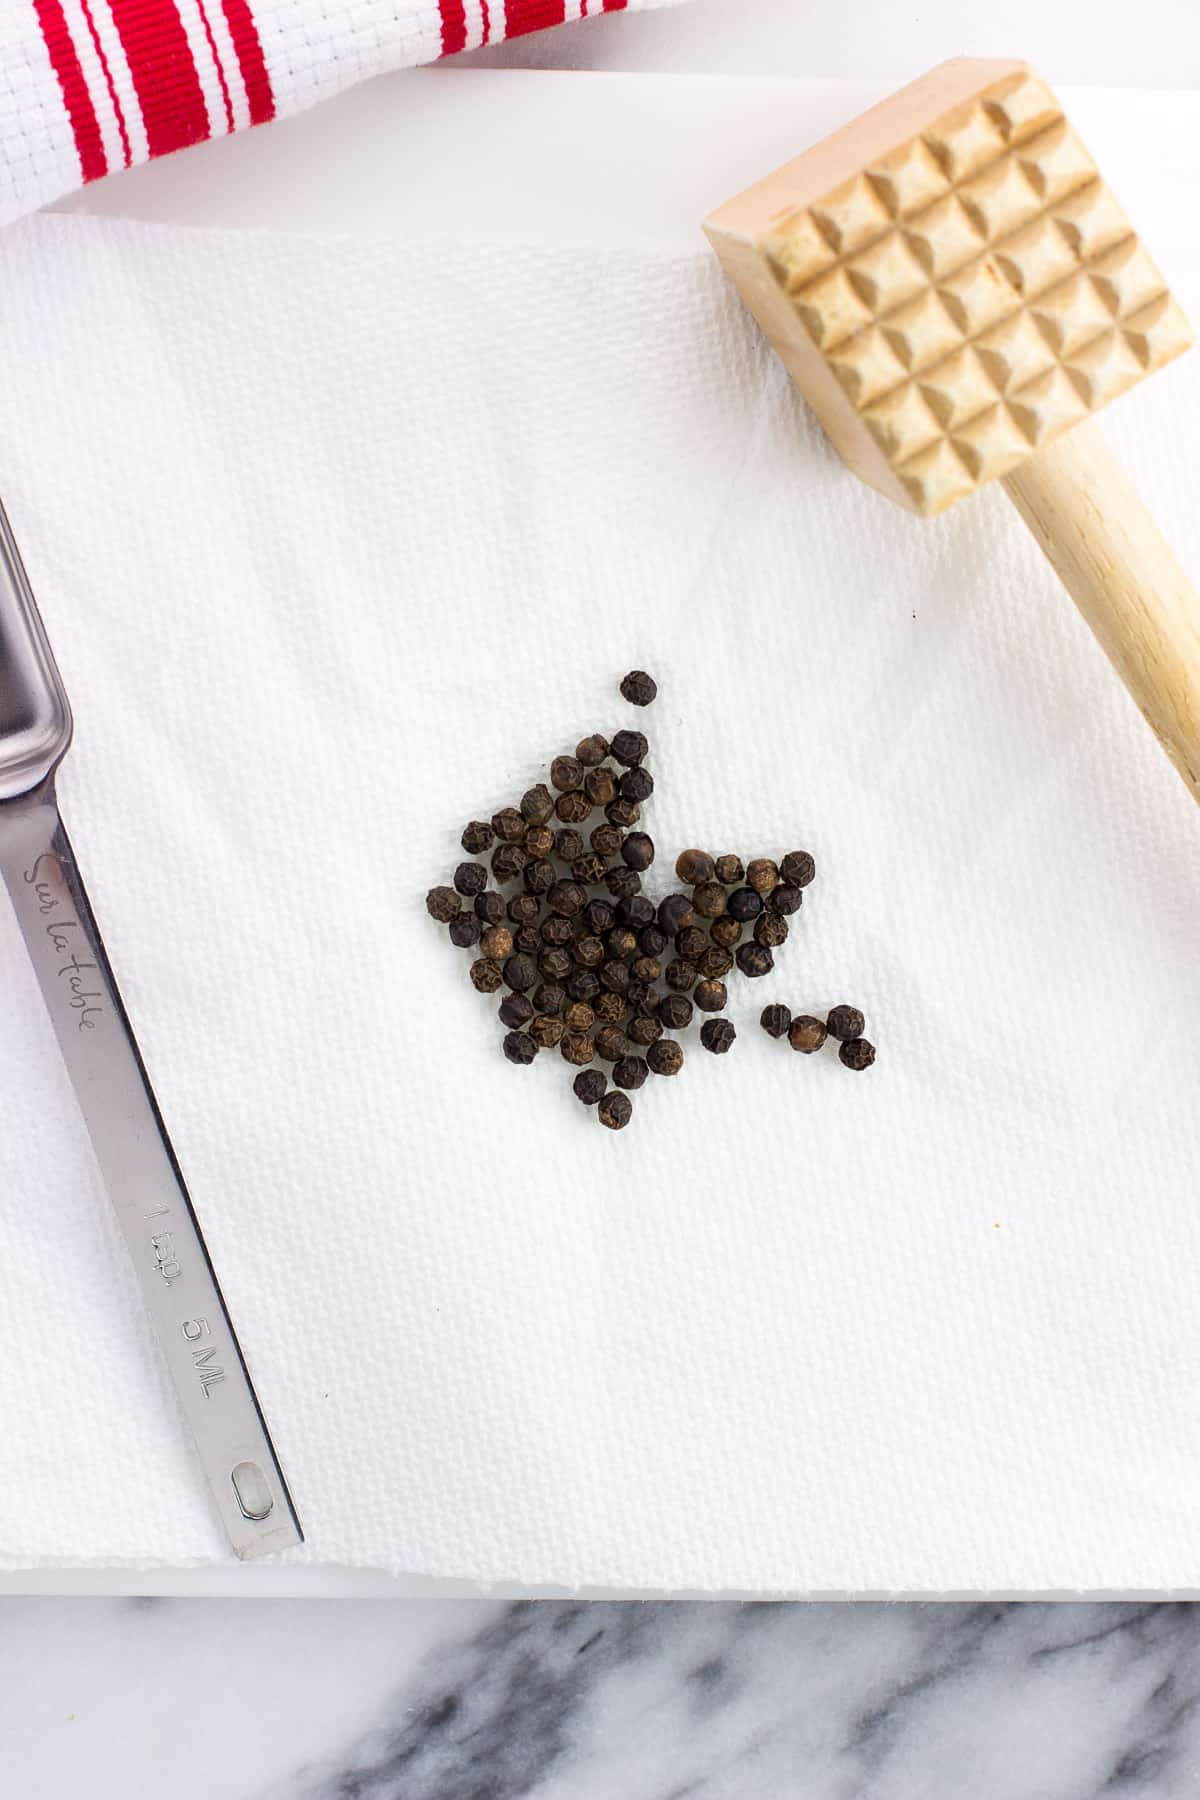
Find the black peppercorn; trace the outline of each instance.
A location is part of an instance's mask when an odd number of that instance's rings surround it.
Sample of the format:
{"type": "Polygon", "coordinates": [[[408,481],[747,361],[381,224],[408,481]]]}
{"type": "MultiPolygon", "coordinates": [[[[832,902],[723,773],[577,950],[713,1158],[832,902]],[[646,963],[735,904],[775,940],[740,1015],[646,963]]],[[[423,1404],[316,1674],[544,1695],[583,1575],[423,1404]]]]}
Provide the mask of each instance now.
{"type": "Polygon", "coordinates": [[[659,959],[639,954],[631,963],[631,974],[637,982],[651,986],[661,978],[662,968],[659,959]]]}
{"type": "Polygon", "coordinates": [[[515,928],[513,932],[513,948],[519,954],[536,958],[542,947],[539,931],[535,925],[527,924],[515,928]]]}
{"type": "Polygon", "coordinates": [[[699,958],[698,965],[702,977],[709,980],[721,980],[734,967],[734,959],[729,951],[711,944],[699,958]]]}
{"type": "Polygon", "coordinates": [[[697,982],[692,995],[695,1006],[702,1011],[712,1013],[723,1011],[727,1003],[727,990],[723,981],[706,979],[697,982]]]}
{"type": "Polygon", "coordinates": [[[666,985],[673,991],[679,993],[688,993],[697,981],[698,973],[696,965],[684,959],[677,958],[668,964],[665,971],[666,985]]]}
{"type": "Polygon", "coordinates": [[[541,912],[541,903],[537,896],[527,891],[510,897],[505,911],[510,922],[517,926],[534,923],[539,919],[541,912]]]}
{"type": "Polygon", "coordinates": [[[462,848],[472,855],[479,855],[487,852],[492,846],[494,839],[494,833],[490,824],[476,820],[468,823],[463,831],[461,839],[462,848]]]}
{"type": "Polygon", "coordinates": [[[592,1007],[584,1001],[573,1001],[565,1009],[563,1015],[565,1029],[578,1034],[586,1034],[595,1023],[596,1015],[592,1007]]]}
{"type": "Polygon", "coordinates": [[[586,1065],[594,1060],[595,1050],[591,1038],[583,1033],[566,1030],[560,1041],[560,1053],[569,1063],[579,1066],[586,1065]]]}
{"type": "Polygon", "coordinates": [[[648,799],[654,790],[653,776],[643,767],[639,765],[627,770],[620,780],[619,787],[621,798],[639,805],[648,799]]]}
{"type": "Polygon", "coordinates": [[[633,1011],[652,1010],[652,1003],[651,999],[652,991],[647,984],[631,977],[628,986],[625,991],[625,998],[628,1005],[633,1011]]]}
{"type": "Polygon", "coordinates": [[[710,929],[710,937],[719,948],[730,950],[736,948],[743,935],[743,927],[740,921],[727,914],[712,922],[710,929]]]}
{"type": "Polygon", "coordinates": [[[597,853],[588,851],[571,862],[571,873],[573,878],[584,886],[595,886],[602,880],[606,865],[604,858],[597,853]]]}
{"type": "Polygon", "coordinates": [[[727,911],[728,900],[726,889],[714,880],[701,883],[695,888],[692,896],[694,909],[699,916],[712,919],[718,918],[727,911]]]}
{"type": "Polygon", "coordinates": [[[792,1021],[788,1031],[789,1041],[793,1049],[804,1054],[812,1054],[821,1048],[826,1038],[826,1028],[822,1021],[810,1015],[800,1015],[792,1021]]]}
{"type": "Polygon", "coordinates": [[[693,1015],[692,1003],[682,994],[674,993],[665,996],[660,1003],[657,1016],[666,1030],[678,1031],[686,1029],[691,1022],[693,1015]]]}
{"type": "Polygon", "coordinates": [[[559,794],[555,807],[555,814],[562,823],[569,825],[579,825],[588,818],[593,809],[590,801],[582,791],[566,791],[559,794]]]}
{"type": "Polygon", "coordinates": [[[657,924],[649,923],[639,929],[639,947],[644,955],[655,958],[660,957],[667,947],[670,940],[657,924]]]}
{"type": "Polygon", "coordinates": [[[736,963],[741,972],[749,977],[755,978],[765,976],[774,968],[773,952],[769,948],[752,942],[743,944],[736,950],[736,963]]]}
{"type": "Polygon", "coordinates": [[[745,871],[741,858],[734,854],[723,854],[715,859],[715,878],[726,886],[734,886],[743,882],[745,878],[745,871]]]}
{"type": "Polygon", "coordinates": [[[600,971],[600,979],[602,987],[609,991],[625,995],[630,988],[631,978],[629,967],[625,962],[613,959],[605,962],[600,971]]]}
{"type": "Polygon", "coordinates": [[[768,858],[759,858],[752,861],[747,867],[746,878],[748,885],[764,898],[778,885],[780,878],[779,869],[773,860],[768,858]]]}
{"type": "Polygon", "coordinates": [[[607,870],[604,877],[604,885],[614,899],[624,899],[637,894],[641,887],[641,875],[636,871],[620,863],[607,870]]]}
{"type": "Polygon", "coordinates": [[[595,827],[590,834],[590,845],[593,850],[607,859],[619,854],[624,838],[624,831],[618,826],[606,822],[595,827]]]}
{"type": "Polygon", "coordinates": [[[655,857],[655,847],[653,841],[647,833],[634,831],[628,834],[621,848],[621,855],[626,864],[632,869],[643,871],[650,867],[655,857]]]}
{"type": "Polygon", "coordinates": [[[826,1022],[828,1033],[837,1040],[848,1041],[862,1037],[865,1025],[864,1015],[856,1008],[846,1005],[837,1005],[829,1012],[826,1022]]]}
{"type": "Polygon", "coordinates": [[[780,865],[780,873],[782,882],[801,888],[809,884],[815,876],[815,861],[807,851],[791,851],[783,858],[780,865]]]}
{"type": "Polygon", "coordinates": [[[661,1039],[651,1044],[647,1052],[646,1062],[651,1071],[658,1075],[669,1076],[676,1075],[684,1063],[684,1054],[681,1046],[674,1039],[661,1039]]]}
{"type": "Polygon", "coordinates": [[[706,1021],[701,1028],[700,1040],[704,1048],[714,1054],[726,1054],[736,1039],[736,1031],[731,1021],[724,1018],[713,1018],[706,1021]]]}
{"type": "Polygon", "coordinates": [[[627,998],[607,990],[603,990],[596,996],[594,1004],[595,1018],[603,1023],[617,1023],[624,1019],[628,1011],[627,998]]]}
{"type": "Polygon", "coordinates": [[[519,992],[524,992],[536,986],[538,981],[538,968],[532,957],[524,954],[516,954],[509,957],[503,964],[503,974],[506,985],[519,992]]]}
{"type": "Polygon", "coordinates": [[[565,754],[555,758],[550,767],[550,781],[553,787],[560,792],[573,791],[581,787],[583,776],[583,769],[577,758],[565,754]]]}
{"type": "Polygon", "coordinates": [[[496,838],[503,844],[518,844],[523,837],[527,821],[516,808],[509,807],[503,809],[494,816],[491,822],[496,838]]]}
{"type": "Polygon", "coordinates": [[[473,908],[476,916],[484,926],[501,922],[506,915],[506,906],[503,897],[494,890],[488,890],[475,897],[473,908]]]}
{"type": "Polygon", "coordinates": [[[620,828],[624,831],[636,825],[641,817],[641,806],[623,797],[619,797],[604,808],[606,818],[610,824],[620,828]]]}
{"type": "Polygon", "coordinates": [[[620,692],[623,698],[631,704],[641,707],[651,704],[657,696],[657,684],[649,674],[641,670],[635,670],[628,673],[620,683],[620,692]]]}
{"type": "Polygon", "coordinates": [[[591,933],[601,936],[609,930],[615,922],[617,915],[613,907],[606,901],[595,899],[588,902],[580,919],[591,933]]]}
{"type": "Polygon", "coordinates": [[[600,980],[590,968],[580,967],[574,970],[565,985],[568,993],[572,999],[585,1001],[590,1003],[600,991],[600,980]]]}
{"type": "Polygon", "coordinates": [[[535,1059],[538,1048],[532,1037],[521,1031],[510,1031],[503,1040],[503,1051],[509,1061],[518,1065],[528,1065],[535,1059]]]}
{"type": "Polygon", "coordinates": [[[712,880],[715,873],[715,861],[708,852],[695,848],[687,849],[680,853],[675,866],[677,877],[686,885],[694,887],[712,880]]]}
{"type": "Polygon", "coordinates": [[[594,767],[603,761],[610,751],[607,740],[601,734],[593,734],[583,739],[577,746],[575,752],[576,760],[586,767],[594,767]]]}
{"type": "Polygon", "coordinates": [[[531,858],[539,860],[550,858],[554,850],[554,834],[547,825],[531,825],[527,827],[523,841],[523,848],[531,858]]]}
{"type": "Polygon", "coordinates": [[[535,1013],[535,1007],[524,994],[509,992],[501,1002],[498,1011],[498,1015],[502,1023],[514,1030],[520,1030],[529,1024],[535,1013]]]}
{"type": "Polygon", "coordinates": [[[547,982],[557,984],[565,981],[575,966],[574,958],[569,950],[563,947],[544,946],[538,958],[538,970],[547,982]]]}
{"type": "Polygon", "coordinates": [[[615,925],[605,937],[605,945],[609,956],[619,959],[629,959],[636,953],[638,946],[637,934],[626,925],[615,925]]]}
{"type": "Polygon", "coordinates": [[[626,1035],[630,1042],[642,1046],[652,1046],[662,1035],[663,1027],[658,1019],[643,1013],[635,1016],[629,1023],[626,1029],[626,1035]]]}
{"type": "Polygon", "coordinates": [[[613,757],[621,765],[631,767],[640,764],[648,750],[648,741],[642,733],[632,730],[622,730],[615,734],[611,742],[610,750],[613,757]]]}
{"type": "Polygon", "coordinates": [[[852,1070],[863,1071],[874,1063],[876,1056],[875,1047],[865,1038],[859,1037],[842,1043],[839,1048],[839,1058],[844,1065],[852,1070]]]}
{"type": "Polygon", "coordinates": [[[792,1022],[790,1007],[782,1003],[773,1003],[765,1007],[760,1016],[760,1027],[769,1035],[778,1040],[786,1035],[792,1022]]]}
{"type": "Polygon", "coordinates": [[[790,916],[800,909],[803,898],[802,890],[798,886],[781,882],[768,897],[767,904],[770,910],[781,916],[790,916]]]}
{"type": "Polygon", "coordinates": [[[636,1091],[644,1084],[648,1073],[647,1062],[637,1055],[625,1055],[615,1062],[612,1073],[613,1081],[619,1088],[636,1091]]]}
{"type": "Polygon", "coordinates": [[[593,1041],[597,1055],[605,1061],[614,1062],[627,1054],[627,1046],[625,1034],[618,1024],[607,1024],[599,1027],[595,1032],[593,1041]]]}
{"type": "Polygon", "coordinates": [[[584,854],[585,843],[581,833],[573,827],[561,827],[554,833],[553,844],[553,852],[562,862],[570,864],[584,854]]]}
{"type": "Polygon", "coordinates": [[[569,919],[574,919],[582,913],[587,904],[587,894],[582,885],[575,881],[559,880],[552,884],[547,893],[547,903],[551,911],[569,919]]]}
{"type": "Polygon", "coordinates": [[[529,1023],[529,1035],[540,1050],[555,1047],[560,1041],[565,1029],[562,1019],[556,1016],[539,1014],[529,1023]]]}
{"type": "Polygon", "coordinates": [[[504,977],[500,965],[486,958],[480,958],[471,964],[469,973],[474,986],[480,993],[493,993],[503,985],[504,977]]]}
{"type": "Polygon", "coordinates": [[[603,940],[591,934],[583,934],[575,940],[573,947],[573,957],[576,964],[584,968],[591,969],[599,968],[606,958],[607,954],[603,940]]]}
{"type": "Polygon", "coordinates": [[[632,929],[640,931],[653,924],[656,917],[656,911],[652,902],[641,893],[624,896],[616,907],[617,918],[632,929]]]}
{"type": "Polygon", "coordinates": [[[534,990],[533,999],[535,1010],[539,1013],[554,1016],[563,1014],[567,1001],[565,990],[562,985],[554,983],[542,983],[534,990]]]}
{"type": "Polygon", "coordinates": [[[454,887],[460,895],[473,899],[487,887],[487,870],[478,862],[464,862],[456,868],[453,880],[454,887]]]}
{"type": "Polygon", "coordinates": [[[752,887],[744,886],[733,891],[728,897],[727,909],[730,916],[743,923],[750,922],[757,918],[763,909],[763,900],[752,887]]]}
{"type": "Polygon", "coordinates": [[[675,936],[675,949],[678,956],[687,961],[698,963],[708,947],[708,939],[704,931],[697,926],[693,925],[681,929],[675,936]]]}
{"type": "Polygon", "coordinates": [[[426,897],[426,905],[430,916],[440,923],[447,924],[461,912],[461,897],[452,887],[441,886],[430,889],[426,897]]]}
{"type": "Polygon", "coordinates": [[[542,921],[539,928],[540,939],[546,944],[562,948],[573,943],[575,934],[572,922],[558,915],[551,914],[542,921]]]}
{"type": "Polygon", "coordinates": [[[537,826],[545,826],[553,814],[554,798],[545,784],[539,784],[526,791],[521,800],[519,810],[527,823],[537,826]]]}
{"type": "Polygon", "coordinates": [[[789,934],[789,927],[785,917],[767,910],[762,913],[756,921],[754,927],[754,939],[757,944],[770,948],[780,947],[786,940],[789,934]]]}
{"type": "Polygon", "coordinates": [[[617,777],[609,767],[601,766],[587,770],[583,780],[583,790],[595,806],[606,807],[617,797],[618,791],[617,777]]]}
{"type": "Polygon", "coordinates": [[[487,958],[502,963],[513,953],[513,934],[505,925],[496,925],[488,928],[482,934],[480,942],[481,954],[487,958]]]}
{"type": "Polygon", "coordinates": [[[522,847],[516,843],[501,842],[493,852],[490,864],[493,875],[498,882],[505,884],[520,875],[526,865],[528,859],[522,847]]]}
{"type": "Polygon", "coordinates": [[[576,1076],[573,1083],[573,1090],[578,1099],[586,1106],[598,1105],[606,1093],[606,1078],[600,1070],[584,1069],[576,1076]]]}
{"type": "Polygon", "coordinates": [[[526,891],[532,895],[547,895],[557,880],[557,872],[553,863],[548,859],[530,860],[523,872],[523,881],[526,891]]]}
{"type": "Polygon", "coordinates": [[[464,948],[471,947],[479,941],[483,929],[479,920],[474,914],[461,913],[449,922],[448,933],[451,940],[457,947],[464,948]]]}
{"type": "Polygon", "coordinates": [[[676,893],[667,896],[660,902],[658,910],[658,921],[661,928],[672,939],[678,931],[694,924],[694,913],[691,899],[686,894],[676,893]]]}
{"type": "Polygon", "coordinates": [[[599,1103],[598,1116],[602,1124],[611,1130],[620,1130],[627,1126],[632,1115],[632,1105],[627,1095],[619,1091],[610,1090],[599,1103]]]}

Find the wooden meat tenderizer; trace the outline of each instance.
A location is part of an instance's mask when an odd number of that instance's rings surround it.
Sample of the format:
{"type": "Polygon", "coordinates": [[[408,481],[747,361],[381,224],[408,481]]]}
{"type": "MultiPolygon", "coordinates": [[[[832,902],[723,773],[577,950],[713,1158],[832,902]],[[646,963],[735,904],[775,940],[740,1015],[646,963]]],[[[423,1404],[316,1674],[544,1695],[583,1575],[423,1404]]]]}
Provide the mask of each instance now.
{"type": "Polygon", "coordinates": [[[720,260],[847,463],[862,479],[908,510],[931,517],[998,476],[1196,799],[1200,799],[1200,601],[1152,520],[1088,419],[1104,404],[1190,347],[1189,325],[1047,85],[1023,62],[962,58],[943,64],[719,208],[704,224],[720,260]]]}

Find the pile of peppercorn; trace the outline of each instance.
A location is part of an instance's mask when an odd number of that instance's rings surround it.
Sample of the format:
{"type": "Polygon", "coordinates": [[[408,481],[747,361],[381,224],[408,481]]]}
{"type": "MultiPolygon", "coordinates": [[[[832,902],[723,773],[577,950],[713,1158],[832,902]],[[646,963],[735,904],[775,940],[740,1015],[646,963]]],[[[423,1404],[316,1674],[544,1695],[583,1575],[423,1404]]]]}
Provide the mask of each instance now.
{"type": "MultiPolygon", "coordinates": [[[[675,1076],[684,1064],[684,1049],[674,1036],[690,1027],[695,1012],[719,1016],[727,1005],[726,977],[735,969],[752,978],[768,975],[816,869],[808,852],[792,851],[779,862],[685,850],[675,864],[682,888],[655,904],[642,892],[643,877],[655,860],[655,845],[640,823],[655,783],[644,763],[650,746],[641,731],[623,728],[610,739],[594,733],[551,763],[548,779],[486,821],[471,821],[462,832],[462,846],[473,859],[456,868],[452,886],[431,889],[426,906],[457,946],[476,952],[469,972],[476,989],[488,995],[505,990],[498,1009],[506,1058],[526,1066],[543,1050],[554,1049],[579,1070],[573,1092],[611,1129],[622,1129],[633,1116],[629,1094],[641,1088],[649,1075],[675,1076]],[[590,1064],[610,1064],[613,1090],[604,1072],[590,1064]]],[[[725,1054],[737,1037],[731,1021],[710,1015],[701,1027],[700,1042],[710,1053],[725,1054]]],[[[637,707],[650,704],[658,690],[650,675],[634,670],[620,683],[622,696],[637,707]]]]}

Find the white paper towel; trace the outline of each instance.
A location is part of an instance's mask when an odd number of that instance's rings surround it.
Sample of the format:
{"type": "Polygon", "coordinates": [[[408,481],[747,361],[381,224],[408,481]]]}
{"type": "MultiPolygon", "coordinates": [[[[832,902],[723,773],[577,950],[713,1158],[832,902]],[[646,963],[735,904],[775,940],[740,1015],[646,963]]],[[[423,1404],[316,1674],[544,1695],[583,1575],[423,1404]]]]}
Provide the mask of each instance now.
{"type": "MultiPolygon", "coordinates": [[[[309,1537],[302,1558],[493,1580],[775,1590],[1199,1586],[1200,1356],[1195,1320],[1200,834],[1195,808],[997,491],[929,525],[896,512],[842,469],[703,250],[693,256],[350,244],[43,217],[8,233],[0,301],[6,413],[0,480],[78,715],[61,800],[108,944],[309,1537]],[[651,734],[657,790],[647,810],[664,883],[681,846],[814,852],[820,872],[772,979],[733,986],[736,1049],[641,1091],[630,1131],[609,1135],[575,1102],[560,1058],[508,1067],[493,1013],[422,903],[455,863],[460,826],[514,798],[586,730],[637,722],[651,734]],[[813,1012],[844,999],[867,1011],[880,1062],[863,1077],[767,1040],[756,1015],[774,997],[813,1012]],[[662,698],[635,718],[614,691],[628,666],[654,670],[662,698]]],[[[211,1562],[224,1556],[8,912],[0,908],[1,1351],[10,1370],[0,1542],[3,1561],[211,1562]]],[[[1120,403],[1109,429],[1187,563],[1200,567],[1192,478],[1200,365],[1191,359],[1120,403]]],[[[1186,306],[1200,297],[1200,261],[1171,271],[1186,306]]]]}

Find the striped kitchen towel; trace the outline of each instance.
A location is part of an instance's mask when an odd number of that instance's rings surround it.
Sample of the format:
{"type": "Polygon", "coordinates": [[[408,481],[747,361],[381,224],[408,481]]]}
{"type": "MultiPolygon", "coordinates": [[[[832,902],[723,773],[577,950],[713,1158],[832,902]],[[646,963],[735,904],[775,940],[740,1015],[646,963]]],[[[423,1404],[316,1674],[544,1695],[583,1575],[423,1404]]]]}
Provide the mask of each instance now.
{"type": "Polygon", "coordinates": [[[665,3],[669,0],[0,0],[0,225],[112,171],[227,133],[299,111],[365,78],[582,17],[665,3]]]}

